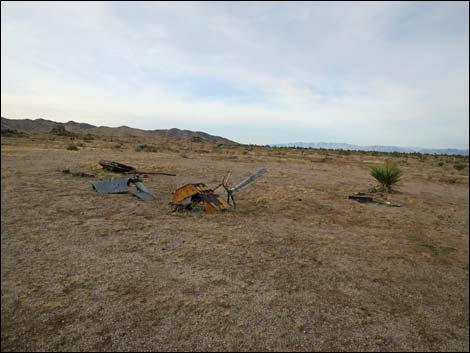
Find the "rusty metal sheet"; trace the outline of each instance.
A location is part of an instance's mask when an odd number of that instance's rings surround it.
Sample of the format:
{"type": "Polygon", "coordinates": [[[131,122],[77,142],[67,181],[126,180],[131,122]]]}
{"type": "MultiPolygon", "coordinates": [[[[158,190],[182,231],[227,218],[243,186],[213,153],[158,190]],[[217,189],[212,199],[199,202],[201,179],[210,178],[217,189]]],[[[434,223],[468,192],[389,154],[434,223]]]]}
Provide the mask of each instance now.
{"type": "Polygon", "coordinates": [[[224,210],[230,208],[230,205],[221,197],[210,190],[211,191],[207,191],[199,193],[199,196],[205,208],[207,214],[208,213],[213,213],[219,210],[224,210]]]}
{"type": "Polygon", "coordinates": [[[188,198],[198,194],[199,193],[203,191],[207,191],[210,190],[206,185],[202,183],[197,183],[199,184],[187,184],[177,189],[173,195],[172,202],[173,204],[177,204],[182,202],[188,198]]]}
{"type": "Polygon", "coordinates": [[[206,213],[213,213],[219,210],[222,210],[230,208],[230,205],[223,198],[216,194],[203,183],[198,183],[196,184],[187,184],[177,189],[173,195],[172,204],[176,206],[182,203],[186,200],[190,199],[191,203],[187,208],[191,208],[191,204],[203,204],[206,213]]]}

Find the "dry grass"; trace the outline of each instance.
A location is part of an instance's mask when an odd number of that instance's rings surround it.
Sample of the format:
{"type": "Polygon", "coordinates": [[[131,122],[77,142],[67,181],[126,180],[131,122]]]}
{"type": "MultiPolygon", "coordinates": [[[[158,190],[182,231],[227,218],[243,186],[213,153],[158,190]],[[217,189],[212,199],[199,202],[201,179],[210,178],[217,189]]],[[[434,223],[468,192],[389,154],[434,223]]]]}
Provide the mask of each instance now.
{"type": "Polygon", "coordinates": [[[26,138],[2,137],[2,241],[2,331],[2,351],[35,350],[210,350],[279,350],[469,351],[468,332],[468,234],[469,226],[468,165],[459,171],[451,163],[439,166],[435,158],[393,158],[405,174],[396,192],[386,197],[403,205],[399,208],[360,204],[346,199],[353,191],[364,191],[375,183],[369,174],[370,166],[383,164],[386,157],[355,153],[343,155],[329,151],[278,150],[256,147],[219,148],[215,145],[186,141],[151,141],[114,138],[89,140],[77,151],[66,151],[70,139],[39,137],[26,138]],[[168,203],[175,188],[189,182],[204,182],[211,186],[217,185],[227,170],[232,170],[234,183],[262,167],[269,167],[269,172],[237,195],[239,208],[215,215],[200,213],[169,213],[168,203]],[[62,174],[59,170],[83,171],[104,179],[113,176],[97,166],[99,159],[116,160],[143,169],[177,173],[178,177],[150,176],[144,182],[159,198],[147,203],[128,195],[106,195],[93,193],[89,179],[62,174]],[[135,152],[137,145],[152,144],[157,152],[135,152]]]}

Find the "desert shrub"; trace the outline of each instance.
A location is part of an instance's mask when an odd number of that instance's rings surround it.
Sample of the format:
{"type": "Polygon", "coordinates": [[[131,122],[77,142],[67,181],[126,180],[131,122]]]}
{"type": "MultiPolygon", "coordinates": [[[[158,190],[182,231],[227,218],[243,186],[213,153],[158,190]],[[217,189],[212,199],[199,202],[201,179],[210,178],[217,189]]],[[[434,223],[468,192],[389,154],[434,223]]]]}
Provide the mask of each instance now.
{"type": "Polygon", "coordinates": [[[50,130],[49,134],[60,136],[75,137],[73,138],[77,137],[77,134],[74,133],[67,130],[66,130],[65,126],[61,125],[56,125],[50,130]]]}
{"type": "Polygon", "coordinates": [[[371,167],[371,174],[380,184],[383,190],[392,191],[392,187],[399,181],[402,175],[402,171],[397,167],[388,162],[386,162],[384,167],[371,167]]]}
{"type": "Polygon", "coordinates": [[[457,163],[455,165],[454,163],[454,168],[459,171],[463,170],[465,168],[465,164],[457,163]]]}
{"type": "Polygon", "coordinates": [[[135,149],[136,152],[158,152],[158,150],[156,146],[144,144],[139,144],[135,149]]]}
{"type": "Polygon", "coordinates": [[[190,139],[191,142],[201,143],[206,141],[207,140],[203,138],[198,136],[192,136],[190,139]]]}
{"type": "Polygon", "coordinates": [[[443,163],[445,162],[441,161],[439,163],[438,161],[438,166],[441,167],[445,164],[443,163]]]}
{"type": "Polygon", "coordinates": [[[77,151],[79,150],[78,146],[71,144],[73,145],[69,145],[65,148],[68,150],[73,151],[77,151]]]}
{"type": "Polygon", "coordinates": [[[94,140],[95,138],[94,136],[88,133],[89,134],[86,134],[83,138],[84,141],[88,142],[94,140]]]}
{"type": "Polygon", "coordinates": [[[24,136],[28,136],[26,133],[18,131],[14,129],[2,128],[1,131],[1,136],[12,136],[16,137],[17,136],[19,137],[24,136]]]}
{"type": "Polygon", "coordinates": [[[457,181],[457,179],[452,177],[442,177],[438,180],[441,182],[451,184],[455,184],[457,181]]]}

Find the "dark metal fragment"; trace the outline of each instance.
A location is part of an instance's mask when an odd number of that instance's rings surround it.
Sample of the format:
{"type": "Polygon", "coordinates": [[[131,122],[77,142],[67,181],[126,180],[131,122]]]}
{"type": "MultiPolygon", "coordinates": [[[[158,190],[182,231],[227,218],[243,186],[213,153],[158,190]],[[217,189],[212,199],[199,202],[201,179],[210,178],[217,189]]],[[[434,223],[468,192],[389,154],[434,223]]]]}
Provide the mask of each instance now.
{"type": "Polygon", "coordinates": [[[104,169],[110,171],[118,173],[129,174],[154,174],[172,176],[176,176],[175,174],[159,172],[148,172],[137,170],[136,168],[120,163],[113,161],[100,160],[99,163],[104,169]]]}
{"type": "Polygon", "coordinates": [[[98,181],[92,182],[93,189],[100,193],[129,193],[143,200],[148,201],[153,200],[157,197],[147,189],[139,178],[120,178],[106,181],[98,181]],[[135,185],[137,191],[131,190],[130,187],[131,184],[135,185]]]}

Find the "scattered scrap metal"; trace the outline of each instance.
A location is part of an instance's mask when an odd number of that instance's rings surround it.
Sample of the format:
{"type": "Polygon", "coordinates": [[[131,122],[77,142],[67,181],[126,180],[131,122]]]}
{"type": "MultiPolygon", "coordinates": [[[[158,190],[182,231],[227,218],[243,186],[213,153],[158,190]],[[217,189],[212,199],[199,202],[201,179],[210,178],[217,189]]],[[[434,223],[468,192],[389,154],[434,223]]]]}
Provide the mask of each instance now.
{"type": "Polygon", "coordinates": [[[148,201],[154,200],[156,198],[154,194],[147,189],[137,174],[157,174],[162,175],[175,176],[175,174],[164,173],[160,172],[148,172],[140,171],[131,166],[113,161],[100,160],[99,163],[105,170],[111,171],[116,173],[131,174],[135,174],[133,178],[120,178],[103,181],[95,181],[91,183],[94,190],[100,193],[129,193],[143,200],[148,201]]]}
{"type": "Polygon", "coordinates": [[[136,177],[137,178],[122,178],[114,179],[106,181],[96,181],[92,182],[92,186],[94,190],[100,193],[128,193],[133,195],[143,200],[148,201],[154,200],[156,198],[154,194],[149,191],[145,186],[140,178],[136,177]],[[130,188],[131,184],[135,186],[136,190],[135,191],[130,188]]]}
{"type": "Polygon", "coordinates": [[[171,203],[174,207],[174,210],[181,209],[193,209],[202,204],[206,213],[212,213],[230,208],[230,200],[232,201],[234,209],[236,205],[233,195],[233,193],[243,188],[267,172],[267,168],[262,168],[256,173],[233,187],[228,187],[228,180],[232,172],[228,172],[223,179],[222,183],[212,190],[205,184],[201,183],[191,184],[187,184],[177,189],[173,195],[173,198],[171,203]],[[227,201],[213,191],[222,186],[227,191],[227,201]]]}
{"type": "Polygon", "coordinates": [[[366,196],[360,194],[356,194],[354,195],[350,195],[348,198],[356,201],[360,203],[369,203],[374,201],[372,197],[366,196]]]}
{"type": "MultiPolygon", "coordinates": [[[[348,196],[348,200],[349,199],[356,201],[360,203],[373,203],[383,205],[390,207],[401,207],[401,204],[395,203],[389,202],[391,201],[386,201],[371,197],[372,196],[367,196],[366,193],[362,192],[357,192],[352,195],[348,196]]],[[[373,192],[370,189],[369,190],[369,192],[373,192]]]]}
{"type": "Polygon", "coordinates": [[[99,163],[103,168],[103,169],[117,173],[130,174],[154,174],[172,176],[177,176],[174,174],[159,172],[150,172],[140,171],[138,170],[134,167],[113,161],[101,160],[100,159],[99,163]]]}

